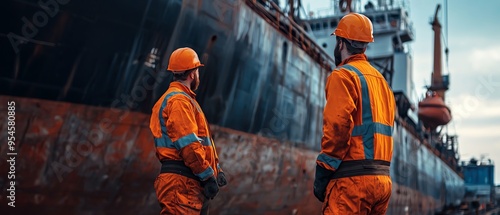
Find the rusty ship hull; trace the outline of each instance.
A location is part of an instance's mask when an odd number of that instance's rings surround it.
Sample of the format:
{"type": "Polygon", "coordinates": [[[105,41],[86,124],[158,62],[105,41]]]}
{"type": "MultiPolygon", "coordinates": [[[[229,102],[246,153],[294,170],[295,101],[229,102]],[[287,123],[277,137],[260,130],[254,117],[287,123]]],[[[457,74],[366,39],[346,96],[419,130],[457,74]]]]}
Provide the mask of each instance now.
{"type": "MultiPolygon", "coordinates": [[[[1,50],[0,103],[16,102],[16,208],[9,208],[7,196],[1,195],[1,211],[19,213],[60,214],[157,214],[160,210],[153,188],[153,182],[159,172],[160,164],[155,156],[152,136],[148,127],[151,108],[156,100],[167,88],[172,77],[165,70],[169,54],[178,47],[189,46],[195,49],[206,66],[200,72],[201,84],[196,96],[209,121],[222,166],[229,178],[229,183],[211,204],[212,214],[308,214],[321,212],[321,205],[312,194],[315,160],[320,148],[325,80],[334,62],[300,30],[275,10],[269,10],[256,1],[217,0],[189,1],[174,0],[124,1],[88,1],[84,2],[56,1],[51,5],[39,5],[38,1],[6,1],[2,14],[1,50]],[[43,25],[33,19],[41,10],[47,14],[47,22],[43,25]]],[[[423,142],[420,134],[402,118],[398,118],[395,128],[394,159],[391,172],[395,187],[388,214],[414,213],[430,215],[459,198],[463,183],[450,165],[444,162],[433,147],[423,142]],[[432,174],[436,169],[443,170],[443,174],[432,174]]],[[[1,177],[0,187],[6,191],[11,180],[1,177]]],[[[7,175],[8,163],[1,162],[2,176],[7,175]]],[[[0,153],[4,156],[10,149],[2,143],[0,153]]],[[[2,117],[0,128],[6,130],[6,119],[2,117]]],[[[7,113],[7,106],[0,106],[2,114],[7,113]]],[[[7,134],[1,133],[0,138],[6,143],[7,134]]]]}
{"type": "MultiPolygon", "coordinates": [[[[122,110],[27,98],[0,96],[0,102],[16,101],[16,129],[18,136],[16,174],[16,208],[7,210],[22,214],[29,213],[50,214],[158,214],[159,207],[153,187],[153,183],[159,172],[160,165],[156,157],[149,128],[149,115],[138,112],[127,112],[122,110]]],[[[303,214],[316,211],[322,206],[309,192],[313,180],[316,152],[297,148],[288,143],[222,127],[211,125],[220,158],[229,178],[230,187],[224,188],[211,205],[214,214],[290,214],[295,211],[303,214]]],[[[1,153],[6,154],[9,150],[2,144],[1,153]]],[[[8,169],[7,164],[2,162],[1,166],[3,170],[8,169]]],[[[1,128],[7,129],[4,123],[1,128]]],[[[2,197],[3,203],[8,200],[2,197]]]]}

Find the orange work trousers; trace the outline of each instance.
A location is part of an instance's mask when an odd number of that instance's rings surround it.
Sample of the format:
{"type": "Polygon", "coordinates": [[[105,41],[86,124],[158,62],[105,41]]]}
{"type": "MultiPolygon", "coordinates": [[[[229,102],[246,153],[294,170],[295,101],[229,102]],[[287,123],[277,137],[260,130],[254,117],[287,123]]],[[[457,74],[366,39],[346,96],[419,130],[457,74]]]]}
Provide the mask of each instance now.
{"type": "Polygon", "coordinates": [[[174,173],[161,173],[156,179],[154,185],[159,203],[161,207],[161,215],[167,214],[170,215],[200,215],[200,214],[204,215],[208,214],[208,202],[209,202],[203,194],[203,189],[201,186],[199,181],[174,173]]]}
{"type": "Polygon", "coordinates": [[[392,187],[392,182],[390,176],[365,175],[367,176],[357,176],[335,179],[331,180],[328,185],[326,191],[326,196],[322,210],[324,215],[345,215],[349,214],[364,215],[382,215],[386,213],[389,203],[392,187]]]}

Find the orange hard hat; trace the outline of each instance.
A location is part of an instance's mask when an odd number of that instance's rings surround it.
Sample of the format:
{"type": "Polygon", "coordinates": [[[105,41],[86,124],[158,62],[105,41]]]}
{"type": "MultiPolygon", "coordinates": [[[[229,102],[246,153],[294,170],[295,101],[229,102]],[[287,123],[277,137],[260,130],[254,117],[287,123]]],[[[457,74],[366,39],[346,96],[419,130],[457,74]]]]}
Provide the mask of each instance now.
{"type": "Polygon", "coordinates": [[[343,38],[355,41],[364,42],[374,42],[373,33],[373,27],[372,23],[369,18],[362,14],[356,13],[349,13],[340,20],[338,25],[336,29],[332,34],[343,38]]]}
{"type": "Polygon", "coordinates": [[[173,73],[182,72],[192,69],[197,68],[204,65],[200,63],[200,61],[197,54],[193,49],[186,47],[182,48],[177,49],[171,54],[167,70],[169,70],[173,72],[173,73]]]}

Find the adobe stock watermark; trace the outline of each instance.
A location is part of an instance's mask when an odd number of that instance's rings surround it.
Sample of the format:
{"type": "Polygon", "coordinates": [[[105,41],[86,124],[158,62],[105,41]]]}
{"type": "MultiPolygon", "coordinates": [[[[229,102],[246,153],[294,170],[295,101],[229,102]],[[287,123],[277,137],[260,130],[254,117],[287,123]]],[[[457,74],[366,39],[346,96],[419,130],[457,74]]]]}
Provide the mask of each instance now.
{"type": "Polygon", "coordinates": [[[475,114],[477,110],[480,106],[480,101],[490,99],[494,95],[498,95],[500,87],[500,77],[495,78],[492,73],[488,76],[484,75],[478,77],[479,84],[472,88],[473,96],[468,96],[463,99],[461,103],[456,106],[452,110],[452,114],[455,121],[460,121],[471,116],[474,112],[475,114]]]}
{"type": "Polygon", "coordinates": [[[21,28],[21,32],[22,36],[11,32],[8,33],[7,36],[16,54],[19,52],[19,45],[27,42],[32,40],[38,33],[39,29],[47,25],[49,21],[49,18],[53,18],[59,13],[60,9],[60,5],[64,5],[68,4],[70,0],[39,0],[38,5],[40,6],[40,10],[34,13],[29,20],[25,15],[21,19],[23,23],[21,28]]]}
{"type": "Polygon", "coordinates": [[[147,98],[147,90],[151,91],[161,84],[166,77],[168,77],[165,68],[159,70],[159,74],[155,74],[152,68],[147,67],[143,76],[138,79],[135,85],[130,92],[130,94],[122,94],[113,101],[110,108],[115,113],[122,114],[117,119],[103,118],[98,121],[97,125],[85,121],[76,117],[70,117],[68,126],[71,126],[69,133],[74,133],[78,134],[65,139],[68,148],[60,159],[51,163],[50,170],[56,175],[59,182],[63,181],[65,176],[83,163],[94,151],[100,145],[105,141],[107,135],[112,133],[116,128],[115,124],[119,124],[130,114],[130,110],[136,107],[147,98]]]}
{"type": "Polygon", "coordinates": [[[289,95],[285,94],[282,98],[283,99],[277,107],[273,108],[272,113],[274,113],[273,117],[270,119],[268,128],[263,128],[261,133],[267,136],[273,137],[284,141],[288,140],[287,128],[291,123],[295,114],[293,103],[293,98],[289,95]]]}

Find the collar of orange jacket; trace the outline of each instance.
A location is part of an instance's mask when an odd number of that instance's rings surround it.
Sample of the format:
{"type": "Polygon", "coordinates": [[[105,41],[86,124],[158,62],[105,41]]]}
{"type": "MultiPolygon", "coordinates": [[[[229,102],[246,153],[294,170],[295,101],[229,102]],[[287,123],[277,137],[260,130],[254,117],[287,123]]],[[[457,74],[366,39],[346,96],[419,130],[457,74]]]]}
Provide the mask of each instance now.
{"type": "Polygon", "coordinates": [[[341,62],[337,67],[339,67],[350,62],[355,61],[362,60],[367,61],[367,58],[365,54],[363,52],[362,54],[358,54],[352,55],[341,62]]]}
{"type": "Polygon", "coordinates": [[[174,87],[179,89],[191,96],[193,98],[195,98],[196,94],[188,87],[182,83],[177,81],[173,81],[170,85],[170,87],[174,87]]]}

